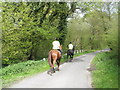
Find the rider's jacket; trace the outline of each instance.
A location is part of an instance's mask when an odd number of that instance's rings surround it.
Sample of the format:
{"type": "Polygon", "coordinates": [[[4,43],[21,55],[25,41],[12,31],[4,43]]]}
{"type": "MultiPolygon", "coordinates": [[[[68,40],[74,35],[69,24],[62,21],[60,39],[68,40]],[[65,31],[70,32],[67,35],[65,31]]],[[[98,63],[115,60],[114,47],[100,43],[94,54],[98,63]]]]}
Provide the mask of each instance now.
{"type": "Polygon", "coordinates": [[[68,47],[69,49],[73,49],[73,45],[71,44],[69,44],[68,47]]]}
{"type": "Polygon", "coordinates": [[[60,42],[58,41],[53,41],[52,45],[53,43],[53,49],[59,49],[60,45],[60,42]]]}

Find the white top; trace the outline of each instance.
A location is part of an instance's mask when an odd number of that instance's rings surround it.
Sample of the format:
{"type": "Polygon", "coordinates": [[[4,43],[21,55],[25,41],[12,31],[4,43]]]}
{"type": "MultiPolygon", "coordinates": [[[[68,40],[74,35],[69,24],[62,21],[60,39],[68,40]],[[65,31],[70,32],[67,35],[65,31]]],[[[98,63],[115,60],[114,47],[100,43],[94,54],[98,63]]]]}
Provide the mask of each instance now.
{"type": "Polygon", "coordinates": [[[60,45],[60,42],[58,41],[53,41],[52,45],[53,43],[53,49],[59,49],[60,45]]]}
{"type": "Polygon", "coordinates": [[[73,45],[71,44],[68,45],[69,49],[73,49],[73,45]]]}

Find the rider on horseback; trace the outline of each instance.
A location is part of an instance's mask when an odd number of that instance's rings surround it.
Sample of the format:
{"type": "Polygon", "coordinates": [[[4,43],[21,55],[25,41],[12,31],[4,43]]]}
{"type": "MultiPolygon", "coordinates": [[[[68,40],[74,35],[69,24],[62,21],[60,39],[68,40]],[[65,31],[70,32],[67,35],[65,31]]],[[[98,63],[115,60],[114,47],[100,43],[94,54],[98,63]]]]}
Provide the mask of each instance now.
{"type": "Polygon", "coordinates": [[[67,60],[70,55],[70,63],[72,61],[74,53],[74,45],[73,47],[72,42],[70,42],[68,46],[69,49],[67,51],[67,60]]]}
{"type": "Polygon", "coordinates": [[[52,42],[53,46],[53,50],[50,50],[48,54],[48,62],[51,68],[50,72],[49,70],[48,73],[49,74],[51,75],[51,73],[55,73],[55,71],[54,64],[57,63],[58,69],[57,67],[58,72],[60,69],[59,68],[60,64],[60,60],[62,56],[62,45],[60,45],[60,43],[56,38],[55,41],[52,42]]]}
{"type": "Polygon", "coordinates": [[[62,50],[60,48],[60,43],[57,38],[54,39],[56,40],[52,42],[53,46],[53,49],[60,51],[61,55],[62,54],[62,50]]]}
{"type": "Polygon", "coordinates": [[[69,50],[72,50],[73,48],[72,42],[70,42],[68,46],[69,50]]]}

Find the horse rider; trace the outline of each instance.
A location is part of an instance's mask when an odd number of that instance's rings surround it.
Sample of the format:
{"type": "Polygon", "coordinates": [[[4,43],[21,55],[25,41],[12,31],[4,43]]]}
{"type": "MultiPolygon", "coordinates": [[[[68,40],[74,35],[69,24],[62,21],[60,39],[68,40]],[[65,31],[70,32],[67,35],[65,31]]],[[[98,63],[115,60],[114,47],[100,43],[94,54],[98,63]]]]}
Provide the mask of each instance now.
{"type": "Polygon", "coordinates": [[[52,42],[53,48],[54,49],[60,51],[60,52],[62,56],[62,50],[60,48],[60,43],[57,38],[54,39],[56,40],[52,42]]]}
{"type": "Polygon", "coordinates": [[[72,50],[73,49],[73,45],[71,41],[68,46],[69,50],[72,50]]]}

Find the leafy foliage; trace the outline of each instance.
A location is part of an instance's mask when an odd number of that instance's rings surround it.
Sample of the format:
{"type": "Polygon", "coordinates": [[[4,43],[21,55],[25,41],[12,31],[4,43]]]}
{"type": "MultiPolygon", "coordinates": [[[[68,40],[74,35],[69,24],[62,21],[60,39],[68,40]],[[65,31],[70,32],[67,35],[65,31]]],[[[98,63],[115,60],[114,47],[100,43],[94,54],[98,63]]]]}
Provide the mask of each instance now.
{"type": "Polygon", "coordinates": [[[69,43],[71,40],[76,47],[76,49],[84,50],[97,49],[112,48],[115,55],[117,55],[118,43],[118,38],[117,40],[118,34],[117,36],[118,29],[117,14],[118,16],[117,10],[117,6],[116,8],[117,3],[102,3],[95,2],[91,3],[79,3],[77,4],[77,8],[76,13],[73,14],[73,18],[70,18],[70,20],[68,20],[67,28],[68,34],[67,32],[65,43],[65,48],[69,43]]]}
{"type": "Polygon", "coordinates": [[[48,51],[51,49],[52,45],[53,44],[51,44],[55,37],[60,38],[61,42],[62,43],[63,43],[65,38],[66,32],[66,18],[70,13],[72,9],[73,12],[72,7],[70,8],[69,9],[67,3],[63,2],[62,3],[52,2],[44,3],[46,2],[3,2],[2,11],[3,12],[2,19],[3,41],[2,39],[3,46],[2,51],[3,49],[3,64],[9,64],[24,61],[32,59],[39,59],[47,56],[48,51]]]}
{"type": "Polygon", "coordinates": [[[44,57],[47,57],[48,51],[52,48],[52,44],[51,44],[54,39],[55,38],[59,38],[60,43],[63,44],[63,51],[67,51],[67,45],[71,40],[76,47],[76,49],[83,51],[81,50],[84,50],[110,48],[112,48],[115,54],[117,54],[117,49],[118,49],[116,45],[118,45],[117,38],[117,26],[118,28],[117,21],[117,3],[101,3],[99,2],[79,3],[72,2],[74,3],[60,2],[3,2],[2,11],[3,12],[2,19],[2,32],[3,36],[2,40],[3,48],[2,47],[3,53],[3,64],[9,64],[23,61],[30,60],[40,59],[44,57]]]}

